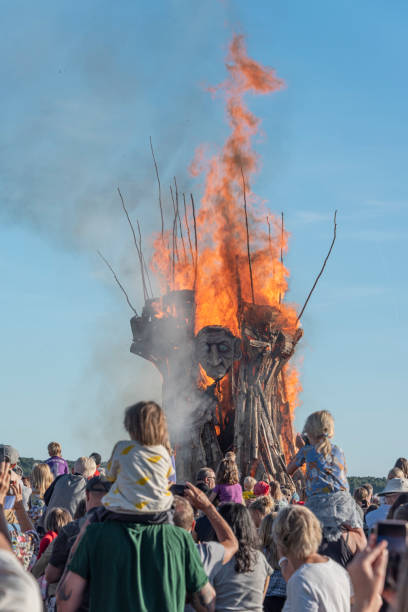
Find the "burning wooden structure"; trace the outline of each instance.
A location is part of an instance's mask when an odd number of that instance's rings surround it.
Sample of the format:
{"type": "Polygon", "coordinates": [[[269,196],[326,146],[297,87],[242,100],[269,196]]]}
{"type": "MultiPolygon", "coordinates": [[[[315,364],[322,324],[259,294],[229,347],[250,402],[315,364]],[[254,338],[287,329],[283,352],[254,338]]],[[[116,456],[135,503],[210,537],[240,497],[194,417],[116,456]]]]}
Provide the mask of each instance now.
{"type": "MultiPolygon", "coordinates": [[[[166,231],[159,171],[152,146],[152,153],[158,184],[161,221],[161,231],[155,240],[151,268],[161,282],[161,297],[155,298],[147,286],[148,270],[143,256],[140,226],[138,240],[120,192],[121,201],[131,228],[139,260],[145,301],[141,316],[133,308],[125,291],[114,275],[136,315],[130,320],[133,338],[131,352],[154,363],[163,378],[163,402],[173,443],[177,450],[176,461],[179,479],[192,478],[197,470],[206,465],[215,468],[226,451],[234,449],[242,476],[250,473],[258,478],[270,475],[286,485],[294,486],[286,471],[286,463],[294,451],[293,419],[299,387],[296,369],[288,365],[302,334],[299,320],[302,314],[284,300],[289,273],[282,260],[287,248],[287,235],[283,222],[268,214],[265,227],[265,214],[257,209],[258,202],[248,183],[257,166],[257,157],[251,147],[251,140],[259,128],[259,121],[249,110],[242,99],[247,92],[263,94],[279,90],[283,85],[272,69],[263,67],[247,56],[242,37],[235,36],[230,46],[227,67],[230,77],[222,85],[231,132],[221,151],[207,162],[204,194],[197,212],[193,198],[180,197],[176,180],[171,188],[172,214],[170,229],[166,231]]],[[[197,175],[202,165],[202,156],[198,155],[190,168],[197,175]]],[[[336,225],[331,248],[313,288],[322,273],[336,236],[336,225]]]]}
{"type": "Polygon", "coordinates": [[[131,352],[150,361],[157,367],[163,378],[163,405],[168,416],[169,428],[176,443],[179,478],[192,478],[197,470],[205,465],[215,468],[226,451],[234,449],[242,474],[255,474],[259,479],[266,473],[288,485],[285,456],[294,452],[292,421],[285,383],[285,366],[302,334],[300,327],[293,332],[285,330],[285,321],[279,308],[242,303],[239,315],[241,338],[235,337],[228,329],[221,326],[207,326],[194,335],[194,315],[195,307],[194,292],[185,290],[172,292],[159,299],[151,299],[146,303],[141,316],[135,315],[131,320],[133,338],[131,352]],[[185,419],[185,423],[179,423],[180,416],[185,419]]]}

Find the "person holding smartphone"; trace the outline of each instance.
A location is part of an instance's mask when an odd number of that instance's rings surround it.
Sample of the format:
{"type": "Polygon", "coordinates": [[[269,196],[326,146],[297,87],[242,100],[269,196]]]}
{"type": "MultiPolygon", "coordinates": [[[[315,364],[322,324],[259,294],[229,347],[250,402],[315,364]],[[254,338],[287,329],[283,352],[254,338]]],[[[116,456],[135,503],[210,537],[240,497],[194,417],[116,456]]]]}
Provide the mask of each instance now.
{"type": "Polygon", "coordinates": [[[8,525],[5,519],[4,512],[5,501],[10,492],[10,465],[9,456],[7,461],[0,461],[0,574],[1,578],[0,601],[0,609],[12,612],[16,612],[20,610],[29,610],[32,612],[42,612],[43,608],[38,585],[32,576],[24,570],[22,565],[16,557],[11,546],[8,525]]]}

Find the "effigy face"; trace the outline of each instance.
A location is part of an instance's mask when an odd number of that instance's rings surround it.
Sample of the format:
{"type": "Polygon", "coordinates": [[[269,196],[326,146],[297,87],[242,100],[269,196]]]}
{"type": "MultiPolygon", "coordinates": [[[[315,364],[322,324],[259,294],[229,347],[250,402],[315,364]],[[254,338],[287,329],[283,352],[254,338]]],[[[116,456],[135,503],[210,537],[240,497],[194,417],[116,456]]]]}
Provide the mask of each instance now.
{"type": "Polygon", "coordinates": [[[227,328],[220,326],[206,326],[200,330],[195,339],[196,345],[196,357],[208,376],[217,381],[222,379],[232,367],[234,361],[240,359],[241,356],[240,339],[234,336],[227,328]]]}

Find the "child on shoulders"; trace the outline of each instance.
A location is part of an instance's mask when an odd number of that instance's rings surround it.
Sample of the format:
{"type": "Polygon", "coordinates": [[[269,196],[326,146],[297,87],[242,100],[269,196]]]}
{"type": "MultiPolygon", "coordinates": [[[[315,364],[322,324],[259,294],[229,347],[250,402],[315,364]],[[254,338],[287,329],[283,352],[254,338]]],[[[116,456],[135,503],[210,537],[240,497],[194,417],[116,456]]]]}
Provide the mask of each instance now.
{"type": "Polygon", "coordinates": [[[302,465],[306,464],[306,506],[314,512],[323,525],[324,535],[327,540],[336,540],[341,536],[341,526],[347,525],[352,528],[362,528],[362,523],[356,505],[349,492],[349,487],[346,474],[346,463],[344,454],[341,448],[331,443],[330,439],[334,436],[334,420],[330,412],[324,410],[313,413],[307,418],[304,428],[304,437],[298,435],[296,441],[299,451],[286,468],[291,476],[302,465]]]}
{"type": "Polygon", "coordinates": [[[169,480],[174,473],[172,462],[168,450],[168,433],[165,415],[163,411],[157,403],[151,402],[140,402],[128,408],[125,413],[124,426],[130,436],[130,440],[119,441],[115,446],[107,466],[106,477],[113,483],[109,492],[103,497],[102,502],[105,508],[116,514],[134,515],[136,523],[138,517],[158,515],[162,517],[158,522],[164,522],[163,513],[169,512],[174,498],[169,490],[169,480]]]}

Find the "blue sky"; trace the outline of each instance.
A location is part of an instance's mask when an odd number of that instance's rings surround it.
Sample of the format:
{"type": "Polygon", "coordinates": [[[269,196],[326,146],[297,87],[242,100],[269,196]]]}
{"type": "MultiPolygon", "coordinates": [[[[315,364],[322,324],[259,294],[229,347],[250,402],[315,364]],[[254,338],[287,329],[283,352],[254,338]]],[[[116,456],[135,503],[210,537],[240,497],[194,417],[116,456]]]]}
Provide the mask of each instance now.
{"type": "Polygon", "coordinates": [[[0,302],[2,349],[0,358],[3,437],[27,456],[43,457],[50,439],[60,439],[69,458],[99,450],[105,455],[120,435],[123,409],[127,402],[144,397],[160,398],[160,381],[152,366],[129,354],[131,312],[95,252],[99,247],[115,265],[139,308],[142,304],[138,271],[128,229],[118,206],[116,188],[119,183],[133,214],[141,220],[146,238],[159,226],[155,179],[149,151],[149,135],[154,139],[163,185],[176,174],[183,189],[193,189],[198,198],[202,184],[189,177],[187,169],[197,146],[205,141],[218,148],[228,134],[221,99],[213,100],[205,88],[225,79],[224,56],[233,31],[245,34],[250,55],[264,64],[273,66],[288,87],[272,96],[247,99],[250,107],[262,120],[262,134],[254,144],[263,161],[254,188],[277,214],[283,209],[291,239],[287,263],[291,271],[289,300],[302,305],[331,242],[333,209],[338,209],[338,239],[325,273],[303,317],[305,335],[297,355],[304,389],[296,418],[299,429],[310,411],[327,408],[336,416],[336,441],[344,448],[351,474],[383,475],[400,455],[406,456],[406,348],[408,337],[405,313],[408,305],[406,255],[408,186],[406,180],[408,95],[405,75],[407,6],[405,2],[361,2],[208,1],[169,0],[150,3],[91,1],[77,2],[17,2],[3,6],[0,42],[1,115],[0,158],[0,302]]]}

